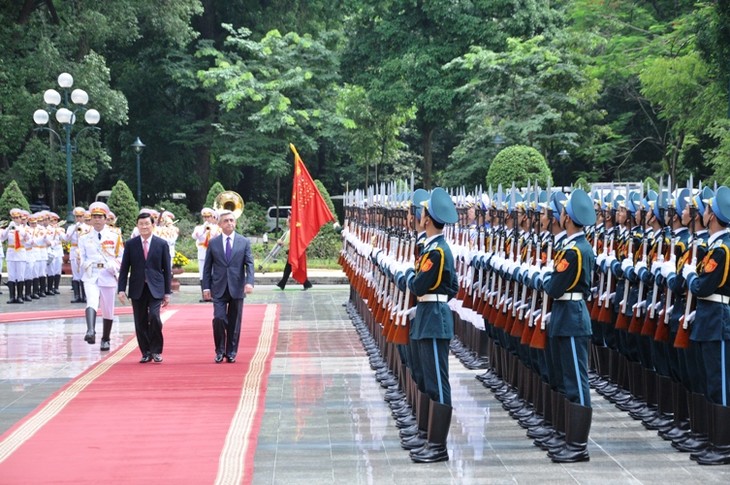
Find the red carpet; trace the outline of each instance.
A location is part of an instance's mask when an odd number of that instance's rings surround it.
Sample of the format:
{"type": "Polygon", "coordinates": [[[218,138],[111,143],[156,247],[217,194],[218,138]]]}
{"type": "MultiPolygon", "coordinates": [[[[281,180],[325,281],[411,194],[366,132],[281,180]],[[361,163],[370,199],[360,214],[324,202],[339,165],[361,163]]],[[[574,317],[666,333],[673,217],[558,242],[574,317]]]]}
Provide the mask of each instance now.
{"type": "Polygon", "coordinates": [[[255,305],[245,304],[240,345],[236,364],[215,364],[212,336],[212,305],[171,306],[165,314],[163,364],[138,364],[140,354],[134,339],[60,390],[26,418],[0,437],[0,484],[93,483],[251,483],[258,430],[263,414],[267,379],[275,349],[278,324],[278,307],[274,305],[255,305]]]}
{"type": "MultiPolygon", "coordinates": [[[[5,312],[0,315],[0,323],[25,322],[30,321],[69,318],[84,318],[85,314],[85,305],[72,309],[56,310],[34,311],[23,311],[5,312]]],[[[131,305],[117,305],[114,311],[114,315],[132,315],[132,309],[131,305]]],[[[14,305],[9,307],[7,305],[4,309],[13,308],[18,309],[19,307],[14,305]]]]}

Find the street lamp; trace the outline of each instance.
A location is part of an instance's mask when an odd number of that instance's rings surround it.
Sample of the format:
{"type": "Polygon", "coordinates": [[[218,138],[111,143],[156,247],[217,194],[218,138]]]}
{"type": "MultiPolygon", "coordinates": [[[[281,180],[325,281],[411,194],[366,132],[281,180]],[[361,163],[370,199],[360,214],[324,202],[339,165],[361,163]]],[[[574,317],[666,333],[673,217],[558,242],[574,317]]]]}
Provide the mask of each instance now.
{"type": "Polygon", "coordinates": [[[130,145],[136,153],[136,164],[137,186],[137,192],[138,208],[142,209],[141,208],[141,183],[140,160],[140,155],[146,145],[142,143],[142,142],[138,136],[135,141],[130,145]]]}
{"type": "Polygon", "coordinates": [[[59,133],[45,125],[49,122],[50,114],[55,112],[56,120],[63,126],[65,133],[65,143],[67,182],[67,218],[68,222],[73,222],[73,186],[71,153],[77,149],[75,141],[82,132],[88,129],[100,130],[96,126],[101,119],[98,110],[85,108],[89,99],[88,95],[84,90],[76,89],[69,93],[70,89],[73,85],[73,77],[67,73],[63,73],[58,76],[58,84],[63,92],[63,96],[53,88],[45,91],[43,98],[46,105],[46,109],[39,109],[34,112],[33,117],[34,122],[39,126],[36,130],[46,130],[57,136],[60,145],[64,146],[64,141],[59,133]],[[82,129],[77,133],[72,144],[71,133],[78,112],[83,112],[85,121],[89,126],[82,129]]]}

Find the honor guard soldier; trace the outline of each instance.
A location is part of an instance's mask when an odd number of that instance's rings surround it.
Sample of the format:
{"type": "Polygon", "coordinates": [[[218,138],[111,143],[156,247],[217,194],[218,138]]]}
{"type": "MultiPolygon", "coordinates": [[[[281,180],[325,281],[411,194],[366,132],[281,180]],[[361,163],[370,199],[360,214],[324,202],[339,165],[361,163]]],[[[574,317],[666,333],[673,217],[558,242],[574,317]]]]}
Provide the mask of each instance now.
{"type": "Polygon", "coordinates": [[[424,209],[420,219],[427,235],[423,251],[415,265],[416,269],[409,269],[402,278],[405,284],[417,298],[416,316],[410,328],[410,339],[416,342],[418,357],[423,377],[424,389],[430,400],[427,436],[427,445],[411,451],[411,459],[417,463],[429,463],[449,460],[446,444],[452,413],[448,366],[449,343],[454,334],[453,314],[446,302],[458,293],[458,280],[451,250],[443,235],[444,225],[456,223],[459,218],[454,204],[448,193],[442,187],[432,190],[429,200],[423,202],[424,209]]]}
{"type": "Polygon", "coordinates": [[[171,261],[174,260],[176,252],[175,245],[176,247],[176,242],[179,236],[179,229],[174,224],[174,214],[169,211],[163,211],[160,216],[160,236],[168,242],[170,253],[171,261]]]}
{"type": "Polygon", "coordinates": [[[25,241],[29,237],[29,233],[22,221],[22,210],[18,208],[10,209],[11,221],[8,226],[2,233],[2,241],[7,241],[7,246],[6,261],[8,273],[8,284],[10,295],[9,304],[20,304],[24,303],[23,291],[26,260],[25,249],[25,241]]]}
{"type": "Polygon", "coordinates": [[[101,307],[103,322],[103,334],[101,340],[100,350],[105,351],[110,349],[110,336],[114,315],[114,301],[117,285],[118,274],[123,250],[121,236],[105,224],[109,208],[104,202],[95,202],[90,205],[91,221],[91,229],[79,238],[78,246],[82,279],[85,286],[87,299],[86,316],[87,331],[84,340],[90,344],[95,344],[95,325],[97,313],[97,308],[101,307]]]}
{"type": "Polygon", "coordinates": [[[204,221],[203,223],[195,227],[191,236],[195,241],[197,249],[197,255],[199,271],[199,276],[201,291],[201,297],[200,302],[207,302],[202,297],[203,284],[202,277],[205,257],[210,239],[215,237],[220,234],[220,230],[217,224],[217,213],[213,209],[205,207],[201,211],[201,215],[204,221]]]}
{"type": "Polygon", "coordinates": [[[686,280],[688,289],[697,299],[696,314],[690,337],[692,341],[698,343],[706,380],[706,397],[709,402],[709,441],[710,445],[706,450],[691,454],[692,458],[702,465],[715,465],[730,464],[730,360],[728,356],[730,349],[730,235],[728,228],[730,221],[730,189],[722,186],[716,192],[713,198],[707,202],[703,220],[710,233],[707,254],[697,265],[688,264],[683,267],[682,274],[686,280]]]}
{"type": "Polygon", "coordinates": [[[56,295],[61,294],[59,290],[61,277],[63,254],[63,249],[62,242],[66,232],[59,225],[60,217],[54,212],[48,212],[48,226],[47,226],[49,242],[49,258],[47,264],[47,294],[52,295],[56,295]]]}
{"type": "Polygon", "coordinates": [[[71,266],[73,299],[70,303],[82,303],[84,302],[81,278],[81,271],[79,266],[78,245],[78,239],[87,229],[84,219],[85,209],[82,207],[75,207],[73,211],[75,222],[68,227],[66,231],[65,241],[70,245],[69,254],[69,261],[71,266]]]}
{"type": "Polygon", "coordinates": [[[559,365],[566,399],[565,406],[566,433],[564,445],[551,448],[549,455],[554,462],[575,462],[588,460],[587,442],[592,416],[588,378],[588,350],[591,334],[591,322],[585,299],[590,294],[592,274],[595,262],[595,255],[584,234],[584,227],[595,225],[596,217],[591,199],[582,189],[576,189],[570,195],[560,217],[562,226],[567,231],[567,238],[557,253],[553,265],[548,264],[542,278],[542,284],[545,291],[553,300],[548,332],[550,351],[554,365],[559,365]]]}

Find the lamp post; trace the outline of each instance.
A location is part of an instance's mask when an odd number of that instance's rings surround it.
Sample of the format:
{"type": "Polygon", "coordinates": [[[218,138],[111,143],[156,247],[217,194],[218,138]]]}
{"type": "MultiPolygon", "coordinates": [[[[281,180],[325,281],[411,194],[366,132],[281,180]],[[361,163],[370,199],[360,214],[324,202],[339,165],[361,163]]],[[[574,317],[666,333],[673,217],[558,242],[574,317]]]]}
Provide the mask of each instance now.
{"type": "Polygon", "coordinates": [[[141,182],[140,159],[141,152],[142,152],[146,145],[142,143],[142,142],[138,136],[135,141],[130,145],[136,153],[136,164],[137,186],[137,192],[138,208],[141,209],[141,182]]]}
{"type": "Polygon", "coordinates": [[[83,112],[85,121],[89,126],[82,129],[77,133],[74,142],[82,132],[88,129],[100,129],[96,126],[101,119],[98,110],[85,108],[89,98],[87,93],[80,89],[75,89],[69,93],[70,89],[73,85],[73,77],[67,73],[63,73],[58,76],[58,84],[63,93],[63,97],[54,89],[46,89],[43,98],[47,108],[36,110],[33,115],[33,120],[38,126],[37,130],[45,130],[54,134],[58,139],[60,146],[65,146],[67,185],[67,218],[68,222],[73,222],[73,199],[72,152],[77,148],[71,139],[71,133],[78,112],[83,112]],[[65,141],[57,131],[45,125],[49,122],[51,112],[55,114],[56,120],[63,126],[65,133],[65,141]]]}

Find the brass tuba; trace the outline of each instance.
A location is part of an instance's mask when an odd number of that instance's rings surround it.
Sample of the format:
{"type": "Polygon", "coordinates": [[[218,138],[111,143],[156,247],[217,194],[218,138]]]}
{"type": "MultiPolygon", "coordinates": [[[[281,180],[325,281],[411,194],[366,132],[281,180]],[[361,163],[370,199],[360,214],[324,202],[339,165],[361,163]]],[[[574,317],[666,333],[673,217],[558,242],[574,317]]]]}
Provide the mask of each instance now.
{"type": "Polygon", "coordinates": [[[242,214],[244,207],[244,202],[241,196],[237,192],[231,191],[224,191],[218,195],[215,199],[213,207],[216,211],[221,210],[229,210],[233,212],[235,218],[238,219],[242,214]]]}

